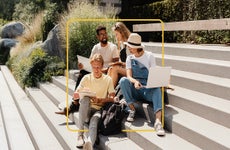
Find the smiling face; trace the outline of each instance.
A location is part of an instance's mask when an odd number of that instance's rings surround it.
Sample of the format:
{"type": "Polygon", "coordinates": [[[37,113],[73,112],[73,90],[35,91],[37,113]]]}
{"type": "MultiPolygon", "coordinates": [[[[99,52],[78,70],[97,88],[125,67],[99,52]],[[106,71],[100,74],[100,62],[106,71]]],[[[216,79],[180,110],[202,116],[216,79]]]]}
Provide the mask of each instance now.
{"type": "Polygon", "coordinates": [[[102,70],[103,66],[101,62],[95,61],[94,61],[91,63],[93,75],[95,78],[100,78],[102,75],[102,70]]]}
{"type": "Polygon", "coordinates": [[[102,71],[104,63],[103,57],[99,54],[97,53],[93,55],[90,61],[90,62],[92,69],[93,76],[96,78],[100,78],[102,75],[102,71]]]}
{"type": "Polygon", "coordinates": [[[108,40],[108,36],[106,30],[100,30],[98,33],[97,37],[100,42],[105,45],[107,44],[108,40]]]}

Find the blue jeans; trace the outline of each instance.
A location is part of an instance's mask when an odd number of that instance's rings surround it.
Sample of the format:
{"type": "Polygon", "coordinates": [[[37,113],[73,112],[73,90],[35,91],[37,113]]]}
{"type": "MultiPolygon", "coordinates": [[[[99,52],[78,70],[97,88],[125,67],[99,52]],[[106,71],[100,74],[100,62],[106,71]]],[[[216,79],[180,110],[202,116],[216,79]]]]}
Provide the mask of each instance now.
{"type": "Polygon", "coordinates": [[[153,109],[154,113],[155,113],[162,109],[161,88],[147,88],[149,89],[142,87],[144,88],[136,89],[133,84],[134,83],[131,83],[127,77],[122,77],[119,82],[120,82],[120,86],[124,97],[128,105],[138,100],[138,101],[145,100],[153,103],[153,109]]]}

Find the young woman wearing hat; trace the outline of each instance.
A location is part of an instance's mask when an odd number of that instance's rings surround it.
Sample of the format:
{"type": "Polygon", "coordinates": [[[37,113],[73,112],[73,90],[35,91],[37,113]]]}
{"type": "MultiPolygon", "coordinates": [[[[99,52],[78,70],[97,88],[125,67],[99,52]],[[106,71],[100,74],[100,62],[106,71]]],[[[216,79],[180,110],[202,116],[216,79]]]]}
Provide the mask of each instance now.
{"type": "Polygon", "coordinates": [[[153,110],[156,116],[156,119],[154,125],[157,135],[163,136],[165,133],[161,123],[162,107],[161,92],[160,88],[145,88],[144,86],[146,85],[148,76],[148,70],[150,67],[154,67],[156,65],[155,60],[155,58],[151,52],[145,51],[143,49],[144,47],[141,42],[141,36],[136,33],[131,33],[128,39],[125,43],[127,46],[131,54],[127,57],[126,64],[126,73],[127,77],[122,77],[119,83],[124,97],[130,109],[129,115],[126,120],[131,122],[134,121],[135,114],[135,110],[134,103],[136,101],[145,100],[153,103],[153,110]]]}

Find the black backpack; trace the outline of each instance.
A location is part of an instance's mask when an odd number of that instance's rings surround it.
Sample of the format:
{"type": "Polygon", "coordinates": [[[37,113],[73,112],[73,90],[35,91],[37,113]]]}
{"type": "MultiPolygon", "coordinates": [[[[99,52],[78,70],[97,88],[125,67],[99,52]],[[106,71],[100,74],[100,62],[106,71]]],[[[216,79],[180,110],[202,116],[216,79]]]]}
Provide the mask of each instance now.
{"type": "Polygon", "coordinates": [[[108,102],[101,110],[101,114],[102,114],[98,129],[100,134],[105,135],[112,135],[120,133],[122,129],[122,121],[124,117],[125,114],[124,109],[124,104],[108,102]]]}

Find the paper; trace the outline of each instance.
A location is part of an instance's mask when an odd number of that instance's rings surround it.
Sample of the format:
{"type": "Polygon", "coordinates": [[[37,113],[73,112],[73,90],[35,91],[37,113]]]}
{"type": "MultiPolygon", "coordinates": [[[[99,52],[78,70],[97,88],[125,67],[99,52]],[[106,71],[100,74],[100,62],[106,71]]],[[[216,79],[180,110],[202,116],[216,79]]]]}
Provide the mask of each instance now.
{"type": "Polygon", "coordinates": [[[96,97],[96,93],[95,92],[87,91],[83,91],[79,92],[80,99],[84,98],[85,96],[92,97],[96,97]]]}
{"type": "Polygon", "coordinates": [[[78,61],[78,62],[83,64],[83,69],[89,72],[92,72],[91,64],[90,63],[90,59],[79,55],[77,55],[78,61]]]}

